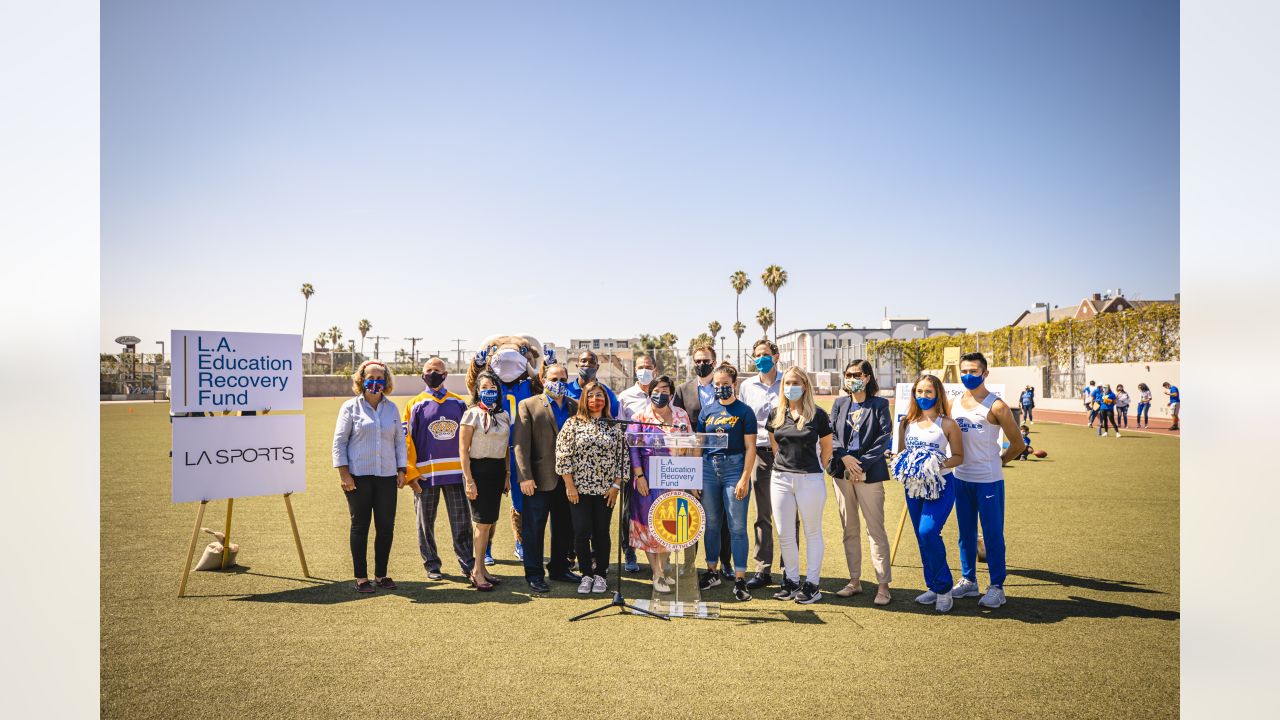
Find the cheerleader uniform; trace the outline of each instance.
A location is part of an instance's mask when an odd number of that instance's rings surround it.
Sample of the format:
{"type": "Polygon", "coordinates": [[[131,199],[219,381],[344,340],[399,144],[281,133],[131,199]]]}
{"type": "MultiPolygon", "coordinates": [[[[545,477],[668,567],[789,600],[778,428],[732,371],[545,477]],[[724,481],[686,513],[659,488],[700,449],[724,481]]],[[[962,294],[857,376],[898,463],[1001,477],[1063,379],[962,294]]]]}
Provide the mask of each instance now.
{"type": "MultiPolygon", "coordinates": [[[[949,470],[943,470],[943,484],[937,499],[914,497],[907,491],[906,502],[912,522],[920,552],[925,580],[929,591],[940,594],[949,593],[952,588],[953,576],[947,561],[945,545],[941,537],[942,530],[955,502],[956,483],[949,470]]],[[[918,449],[926,449],[945,458],[950,452],[940,419],[935,419],[931,425],[923,428],[914,422],[907,425],[903,453],[918,449]]]]}
{"type": "Polygon", "coordinates": [[[978,547],[977,527],[980,519],[989,573],[989,585],[1001,587],[1006,576],[1004,526],[1004,500],[1005,494],[999,437],[1001,430],[999,423],[988,422],[987,416],[998,397],[990,393],[972,409],[964,409],[961,398],[956,398],[951,407],[952,415],[962,431],[964,462],[952,470],[958,482],[955,497],[961,568],[964,579],[976,583],[976,562],[978,547]]]}

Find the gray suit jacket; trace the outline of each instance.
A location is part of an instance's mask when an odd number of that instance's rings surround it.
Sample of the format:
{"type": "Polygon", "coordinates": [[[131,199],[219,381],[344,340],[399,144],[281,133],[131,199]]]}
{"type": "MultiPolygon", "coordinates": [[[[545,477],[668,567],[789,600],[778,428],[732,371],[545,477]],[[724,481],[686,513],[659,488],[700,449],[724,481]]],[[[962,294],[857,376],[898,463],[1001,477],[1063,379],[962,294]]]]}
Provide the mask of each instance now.
{"type": "Polygon", "coordinates": [[[700,396],[698,392],[699,380],[695,378],[688,381],[676,388],[672,402],[675,407],[679,407],[685,410],[689,416],[691,423],[697,423],[702,407],[700,396]]]}
{"type": "MultiPolygon", "coordinates": [[[[514,434],[514,453],[520,481],[531,478],[536,480],[538,491],[553,491],[562,480],[555,470],[556,451],[555,446],[559,430],[546,393],[523,399],[517,406],[518,419],[514,434]]],[[[571,418],[577,411],[577,402],[571,398],[564,397],[565,407],[571,418]]],[[[519,492],[519,488],[513,487],[512,492],[519,492]]]]}

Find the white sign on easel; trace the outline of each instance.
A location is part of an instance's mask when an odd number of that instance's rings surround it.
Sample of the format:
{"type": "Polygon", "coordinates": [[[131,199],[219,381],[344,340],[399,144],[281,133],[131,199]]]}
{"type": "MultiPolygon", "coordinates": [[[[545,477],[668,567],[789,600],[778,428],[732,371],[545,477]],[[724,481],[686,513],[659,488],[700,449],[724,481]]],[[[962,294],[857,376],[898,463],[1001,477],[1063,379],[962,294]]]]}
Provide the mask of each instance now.
{"type": "Polygon", "coordinates": [[[260,410],[303,410],[301,354],[301,336],[294,334],[173,330],[171,334],[172,372],[170,395],[171,411],[176,413],[260,410]]]}
{"type": "Polygon", "coordinates": [[[173,418],[172,502],[179,503],[303,492],[306,488],[306,448],[305,415],[269,415],[253,417],[173,418]]]}
{"type": "Polygon", "coordinates": [[[685,456],[650,456],[649,461],[647,479],[650,488],[663,490],[670,489],[701,490],[703,486],[702,477],[702,458],[685,456]]]}
{"type": "MultiPolygon", "coordinates": [[[[895,387],[895,417],[892,441],[892,450],[895,454],[899,451],[897,428],[905,417],[911,402],[914,383],[897,383],[895,387]]],[[[956,383],[944,383],[943,387],[946,398],[947,406],[951,407],[954,403],[966,390],[962,384],[956,383]]],[[[1001,384],[987,384],[986,389],[1000,399],[1004,399],[1005,386],[1001,384]]]]}

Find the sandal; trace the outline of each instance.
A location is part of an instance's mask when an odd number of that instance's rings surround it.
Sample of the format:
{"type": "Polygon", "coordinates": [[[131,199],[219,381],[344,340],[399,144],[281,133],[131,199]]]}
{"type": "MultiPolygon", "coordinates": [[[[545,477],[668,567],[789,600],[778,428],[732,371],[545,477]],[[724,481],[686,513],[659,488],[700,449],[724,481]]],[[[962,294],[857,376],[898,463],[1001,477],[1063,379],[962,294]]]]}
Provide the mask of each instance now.
{"type": "Polygon", "coordinates": [[[397,588],[396,583],[389,577],[384,577],[376,581],[377,586],[385,589],[392,590],[397,588]]]}
{"type": "Polygon", "coordinates": [[[375,589],[373,583],[366,579],[364,580],[360,580],[355,583],[355,591],[358,593],[374,593],[375,589]]]}

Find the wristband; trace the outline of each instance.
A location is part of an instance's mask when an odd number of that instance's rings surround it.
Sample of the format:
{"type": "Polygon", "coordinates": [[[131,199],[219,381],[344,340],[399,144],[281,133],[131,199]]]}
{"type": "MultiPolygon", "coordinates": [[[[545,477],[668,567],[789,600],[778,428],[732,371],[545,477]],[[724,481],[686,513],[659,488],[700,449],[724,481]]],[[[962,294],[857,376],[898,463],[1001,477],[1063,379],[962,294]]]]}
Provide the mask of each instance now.
{"type": "Polygon", "coordinates": [[[611,488],[615,490],[619,490],[620,492],[621,486],[617,483],[616,482],[611,484],[611,488]]]}

